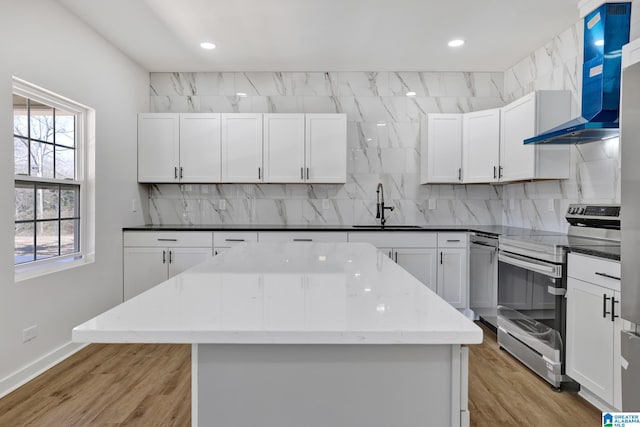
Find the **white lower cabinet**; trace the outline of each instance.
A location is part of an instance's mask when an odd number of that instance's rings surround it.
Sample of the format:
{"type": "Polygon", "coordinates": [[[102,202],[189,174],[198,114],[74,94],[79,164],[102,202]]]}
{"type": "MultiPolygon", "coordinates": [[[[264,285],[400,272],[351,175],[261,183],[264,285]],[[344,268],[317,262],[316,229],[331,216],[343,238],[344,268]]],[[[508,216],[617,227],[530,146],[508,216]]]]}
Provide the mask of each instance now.
{"type": "Polygon", "coordinates": [[[467,307],[467,286],[468,282],[467,277],[467,248],[438,248],[438,255],[439,258],[437,284],[438,294],[455,308],[463,309],[467,307]]]}
{"type": "Polygon", "coordinates": [[[123,299],[127,300],[176,275],[204,261],[212,256],[212,233],[208,232],[124,232],[123,267],[124,278],[123,283],[123,299]]]}
{"type": "Polygon", "coordinates": [[[437,277],[436,256],[437,250],[434,248],[395,248],[393,252],[394,261],[423,283],[433,291],[437,293],[437,277]]]}
{"type": "Polygon", "coordinates": [[[586,256],[570,254],[568,263],[566,337],[566,373],[584,388],[607,404],[616,408],[621,408],[620,354],[620,334],[622,327],[622,321],[619,316],[620,304],[620,280],[619,263],[586,256]]]}

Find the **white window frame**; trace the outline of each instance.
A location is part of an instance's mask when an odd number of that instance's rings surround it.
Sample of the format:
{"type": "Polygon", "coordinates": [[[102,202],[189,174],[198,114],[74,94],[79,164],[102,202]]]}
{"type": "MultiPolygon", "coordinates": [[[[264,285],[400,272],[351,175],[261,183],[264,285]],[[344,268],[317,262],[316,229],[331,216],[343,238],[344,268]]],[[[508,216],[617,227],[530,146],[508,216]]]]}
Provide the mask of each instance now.
{"type": "Polygon", "coordinates": [[[13,77],[13,94],[21,96],[76,115],[75,128],[75,168],[76,176],[75,180],[62,180],[19,175],[15,175],[14,181],[65,184],[74,184],[80,186],[79,224],[79,252],[68,255],[63,255],[21,264],[14,265],[16,282],[84,265],[95,261],[95,191],[95,153],[95,111],[91,108],[15,77],[13,77]]]}

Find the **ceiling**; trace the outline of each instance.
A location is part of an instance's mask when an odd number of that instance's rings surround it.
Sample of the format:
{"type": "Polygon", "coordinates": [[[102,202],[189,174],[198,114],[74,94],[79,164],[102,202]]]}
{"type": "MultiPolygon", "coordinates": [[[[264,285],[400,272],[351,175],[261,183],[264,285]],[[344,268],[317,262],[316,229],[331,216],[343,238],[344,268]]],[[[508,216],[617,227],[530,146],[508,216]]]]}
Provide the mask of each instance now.
{"type": "Polygon", "coordinates": [[[56,0],[148,71],[468,71],[503,71],[578,21],[577,0],[454,0],[444,1],[422,0],[56,0]],[[457,49],[448,48],[447,43],[452,38],[464,38],[467,44],[457,49]],[[218,45],[212,52],[201,49],[199,43],[206,40],[218,45]]]}

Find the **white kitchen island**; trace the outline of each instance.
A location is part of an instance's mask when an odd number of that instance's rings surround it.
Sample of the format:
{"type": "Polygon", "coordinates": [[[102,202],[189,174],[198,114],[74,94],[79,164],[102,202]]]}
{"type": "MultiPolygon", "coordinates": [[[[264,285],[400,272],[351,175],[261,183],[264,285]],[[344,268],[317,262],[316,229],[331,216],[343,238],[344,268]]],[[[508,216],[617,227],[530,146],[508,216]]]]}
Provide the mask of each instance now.
{"type": "Polygon", "coordinates": [[[467,409],[468,351],[464,345],[482,342],[482,330],[370,244],[362,243],[243,244],[177,276],[73,329],[74,342],[127,343],[192,343],[192,424],[204,427],[410,427],[438,425],[464,426],[470,423],[467,409]]]}

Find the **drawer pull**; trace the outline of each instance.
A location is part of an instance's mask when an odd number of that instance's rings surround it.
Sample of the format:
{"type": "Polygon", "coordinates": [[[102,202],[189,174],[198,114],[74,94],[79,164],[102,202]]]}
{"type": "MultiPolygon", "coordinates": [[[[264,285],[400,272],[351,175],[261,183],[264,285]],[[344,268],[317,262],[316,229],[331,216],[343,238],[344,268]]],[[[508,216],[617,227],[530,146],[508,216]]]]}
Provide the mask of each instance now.
{"type": "Polygon", "coordinates": [[[459,242],[462,240],[458,239],[447,239],[447,242],[451,243],[455,242],[459,242]]]}
{"type": "Polygon", "coordinates": [[[312,242],[313,240],[314,239],[306,238],[294,238],[293,241],[296,242],[312,242]]]}
{"type": "Polygon", "coordinates": [[[244,239],[233,239],[225,238],[225,241],[230,242],[243,242],[246,240],[244,239]]]}
{"type": "Polygon", "coordinates": [[[622,278],[618,277],[604,273],[599,272],[595,272],[595,275],[612,279],[620,281],[621,279],[622,278]]]}
{"type": "Polygon", "coordinates": [[[165,238],[158,238],[157,241],[173,242],[177,242],[177,239],[165,238]]]}

